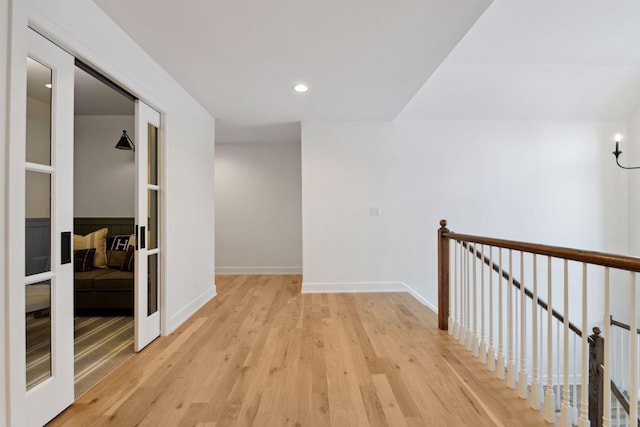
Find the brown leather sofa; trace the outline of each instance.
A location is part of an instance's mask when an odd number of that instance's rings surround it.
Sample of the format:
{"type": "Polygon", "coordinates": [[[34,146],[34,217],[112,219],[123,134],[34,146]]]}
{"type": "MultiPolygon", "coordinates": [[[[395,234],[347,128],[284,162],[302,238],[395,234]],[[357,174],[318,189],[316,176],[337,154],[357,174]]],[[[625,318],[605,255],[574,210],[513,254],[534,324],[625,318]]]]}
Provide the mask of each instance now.
{"type": "MultiPolygon", "coordinates": [[[[133,313],[134,299],[134,273],[129,271],[122,271],[116,268],[103,269],[99,268],[88,271],[74,273],[74,299],[76,315],[129,315],[133,313]]],[[[134,227],[134,218],[76,218],[74,220],[74,234],[85,235],[104,227],[109,228],[109,235],[128,235],[133,233],[134,227]]]]}
{"type": "Polygon", "coordinates": [[[134,288],[134,273],[130,272],[113,269],[96,269],[84,272],[78,272],[74,273],[74,294],[76,315],[89,314],[113,315],[122,314],[132,314],[133,310],[134,296],[133,292],[134,288]]]}

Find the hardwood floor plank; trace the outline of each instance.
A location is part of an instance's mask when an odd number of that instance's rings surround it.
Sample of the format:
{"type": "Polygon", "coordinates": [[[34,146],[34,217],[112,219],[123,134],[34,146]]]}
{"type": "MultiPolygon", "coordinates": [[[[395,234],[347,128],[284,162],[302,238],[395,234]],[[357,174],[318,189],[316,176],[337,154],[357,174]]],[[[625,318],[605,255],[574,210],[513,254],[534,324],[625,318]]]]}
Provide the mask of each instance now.
{"type": "Polygon", "coordinates": [[[543,419],[446,333],[438,330],[436,316],[407,293],[371,294],[300,294],[301,276],[220,276],[216,278],[218,295],[171,335],[159,338],[83,396],[49,425],[54,426],[152,426],[219,427],[236,426],[347,427],[366,426],[395,427],[456,426],[545,426],[543,419]]]}

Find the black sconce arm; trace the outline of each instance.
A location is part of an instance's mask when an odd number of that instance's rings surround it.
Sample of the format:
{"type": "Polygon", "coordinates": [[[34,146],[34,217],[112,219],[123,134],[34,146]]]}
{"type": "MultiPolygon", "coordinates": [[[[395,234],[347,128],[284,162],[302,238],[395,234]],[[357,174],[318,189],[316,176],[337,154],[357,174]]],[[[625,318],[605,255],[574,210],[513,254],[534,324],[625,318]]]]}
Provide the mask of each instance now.
{"type": "Polygon", "coordinates": [[[628,167],[621,165],[619,161],[619,157],[622,153],[623,152],[619,150],[619,144],[620,143],[616,142],[616,148],[614,152],[612,153],[615,157],[616,161],[616,164],[621,168],[629,170],[632,169],[640,169],[640,166],[632,167],[628,167]]]}

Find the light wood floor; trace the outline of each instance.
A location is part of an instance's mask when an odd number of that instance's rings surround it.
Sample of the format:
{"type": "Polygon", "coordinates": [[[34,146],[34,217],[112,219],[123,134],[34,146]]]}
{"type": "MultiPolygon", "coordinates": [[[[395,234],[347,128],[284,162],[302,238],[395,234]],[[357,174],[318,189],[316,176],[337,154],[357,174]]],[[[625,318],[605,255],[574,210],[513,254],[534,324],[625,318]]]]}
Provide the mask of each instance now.
{"type": "Polygon", "coordinates": [[[220,276],[216,278],[218,295],[172,335],[158,339],[82,397],[49,425],[56,426],[198,426],[207,427],[240,426],[329,426],[344,427],[367,426],[544,426],[542,419],[491,373],[445,333],[438,330],[436,316],[406,293],[300,295],[301,276],[220,276]]]}

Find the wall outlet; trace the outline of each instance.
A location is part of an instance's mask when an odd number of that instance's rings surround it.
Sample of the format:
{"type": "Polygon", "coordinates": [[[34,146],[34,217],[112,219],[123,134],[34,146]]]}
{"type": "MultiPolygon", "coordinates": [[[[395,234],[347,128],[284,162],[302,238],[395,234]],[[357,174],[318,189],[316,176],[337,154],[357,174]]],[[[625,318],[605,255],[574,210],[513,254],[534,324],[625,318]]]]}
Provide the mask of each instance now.
{"type": "Polygon", "coordinates": [[[370,207],[369,210],[369,215],[372,216],[380,216],[380,208],[378,207],[370,207]]]}

